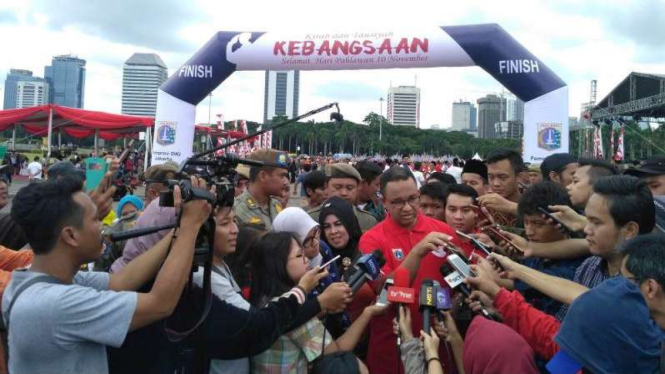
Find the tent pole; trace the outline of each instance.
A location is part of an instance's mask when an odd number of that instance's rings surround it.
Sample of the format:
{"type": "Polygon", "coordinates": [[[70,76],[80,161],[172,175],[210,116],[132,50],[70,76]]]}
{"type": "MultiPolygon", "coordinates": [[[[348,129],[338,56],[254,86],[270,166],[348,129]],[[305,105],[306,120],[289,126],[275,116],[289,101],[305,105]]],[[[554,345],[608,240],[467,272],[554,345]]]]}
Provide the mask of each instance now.
{"type": "Polygon", "coordinates": [[[16,141],[16,125],[13,126],[12,135],[12,151],[15,151],[16,149],[15,145],[16,141]]]}
{"type": "Polygon", "coordinates": [[[47,156],[46,164],[47,166],[50,159],[51,153],[52,128],[53,122],[52,124],[53,118],[53,111],[51,106],[49,106],[49,117],[48,121],[47,138],[47,156]]]}
{"type": "Polygon", "coordinates": [[[151,129],[149,126],[146,130],[145,143],[145,151],[143,169],[144,173],[148,167],[149,155],[152,141],[151,140],[151,129]]]}
{"type": "Polygon", "coordinates": [[[95,129],[94,142],[94,147],[95,157],[99,157],[98,148],[99,130],[100,129],[95,129]]]}
{"type": "Polygon", "coordinates": [[[61,149],[62,145],[62,140],[61,142],[62,138],[61,140],[62,129],[59,129],[58,134],[58,149],[61,149]]]}

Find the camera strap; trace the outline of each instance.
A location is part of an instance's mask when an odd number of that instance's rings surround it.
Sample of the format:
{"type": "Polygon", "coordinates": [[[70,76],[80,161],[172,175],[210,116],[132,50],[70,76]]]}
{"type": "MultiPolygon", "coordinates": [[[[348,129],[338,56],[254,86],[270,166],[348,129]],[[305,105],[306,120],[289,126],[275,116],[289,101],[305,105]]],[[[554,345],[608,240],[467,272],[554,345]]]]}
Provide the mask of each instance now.
{"type": "Polygon", "coordinates": [[[31,278],[24,282],[18,287],[10,301],[9,305],[5,314],[4,313],[4,318],[0,318],[0,330],[4,330],[9,331],[9,320],[11,313],[13,307],[16,301],[22,293],[30,287],[37,283],[43,282],[44,283],[59,284],[63,283],[61,281],[51,275],[43,274],[31,278]]]}

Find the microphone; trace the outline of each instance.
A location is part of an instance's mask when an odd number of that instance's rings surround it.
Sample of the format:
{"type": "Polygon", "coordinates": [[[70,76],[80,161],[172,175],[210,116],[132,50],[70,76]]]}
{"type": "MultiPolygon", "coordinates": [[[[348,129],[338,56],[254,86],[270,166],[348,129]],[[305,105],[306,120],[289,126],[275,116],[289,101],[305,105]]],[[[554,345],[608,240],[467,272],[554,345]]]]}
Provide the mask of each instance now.
{"type": "Polygon", "coordinates": [[[431,311],[436,308],[436,293],[435,286],[433,281],[429,279],[424,279],[421,284],[420,293],[420,306],[419,310],[423,315],[423,331],[429,333],[430,329],[430,325],[431,311]]]}
{"type": "Polygon", "coordinates": [[[451,299],[450,292],[448,288],[439,287],[436,288],[436,309],[438,310],[447,311],[452,309],[452,304],[451,299]]]}
{"type": "MultiPolygon", "coordinates": [[[[473,274],[473,273],[467,264],[457,255],[449,255],[447,259],[448,263],[441,265],[440,270],[441,273],[451,289],[459,288],[459,289],[466,297],[470,297],[471,293],[471,289],[469,287],[464,281],[473,274]]],[[[481,314],[488,319],[492,319],[486,308],[481,306],[481,314]]]]}
{"type": "Polygon", "coordinates": [[[405,268],[399,267],[395,270],[393,278],[395,285],[388,287],[387,300],[392,303],[407,304],[413,304],[415,301],[415,293],[413,288],[410,288],[410,278],[409,271],[405,268]]]}
{"type": "MultiPolygon", "coordinates": [[[[387,300],[392,303],[402,304],[413,304],[415,300],[415,293],[413,288],[410,288],[410,275],[408,269],[400,266],[395,271],[393,276],[394,286],[388,287],[387,300]]],[[[397,346],[401,345],[401,338],[398,333],[397,340],[397,346]]],[[[399,321],[399,310],[396,315],[396,316],[399,321]]]]}
{"type": "Polygon", "coordinates": [[[359,258],[354,265],[355,272],[353,274],[347,282],[347,284],[351,287],[353,295],[369,280],[374,280],[378,278],[381,269],[386,261],[381,251],[377,249],[370,254],[364,255],[359,258]]]}

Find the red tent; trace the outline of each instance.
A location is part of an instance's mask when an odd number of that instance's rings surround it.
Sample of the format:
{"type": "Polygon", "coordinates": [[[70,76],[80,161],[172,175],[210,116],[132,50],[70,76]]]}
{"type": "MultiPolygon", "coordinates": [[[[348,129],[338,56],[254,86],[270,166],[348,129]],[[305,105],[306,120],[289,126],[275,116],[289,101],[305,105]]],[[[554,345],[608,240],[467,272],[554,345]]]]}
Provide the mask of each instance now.
{"type": "Polygon", "coordinates": [[[100,138],[107,140],[113,140],[127,136],[133,136],[137,133],[146,130],[146,128],[154,126],[154,118],[115,114],[65,107],[51,104],[41,106],[19,109],[15,109],[0,111],[0,132],[12,128],[17,125],[21,126],[28,132],[35,135],[48,136],[49,121],[52,125],[52,129],[62,129],[66,134],[78,138],[93,136],[98,129],[100,138]]]}

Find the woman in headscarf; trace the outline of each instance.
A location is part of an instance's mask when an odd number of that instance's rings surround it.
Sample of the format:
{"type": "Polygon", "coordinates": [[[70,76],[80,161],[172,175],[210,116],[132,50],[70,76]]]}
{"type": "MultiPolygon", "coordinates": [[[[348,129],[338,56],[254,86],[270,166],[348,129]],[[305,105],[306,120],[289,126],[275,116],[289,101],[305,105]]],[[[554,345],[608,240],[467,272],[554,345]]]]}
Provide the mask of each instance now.
{"type": "Polygon", "coordinates": [[[361,253],[358,248],[358,244],[362,233],[361,229],[352,207],[347,201],[339,197],[334,196],[325,201],[321,210],[319,217],[319,223],[322,228],[321,238],[332,248],[333,256],[341,255],[337,262],[341,272],[348,280],[348,272],[352,268],[352,264],[360,257],[361,253]]]}

